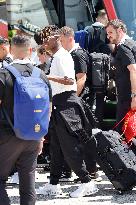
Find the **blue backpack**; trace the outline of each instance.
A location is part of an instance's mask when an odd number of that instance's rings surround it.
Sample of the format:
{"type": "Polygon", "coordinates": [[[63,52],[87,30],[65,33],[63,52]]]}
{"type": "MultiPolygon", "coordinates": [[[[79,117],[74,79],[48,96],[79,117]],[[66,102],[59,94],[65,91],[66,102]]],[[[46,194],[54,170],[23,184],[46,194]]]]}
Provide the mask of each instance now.
{"type": "Polygon", "coordinates": [[[26,77],[21,75],[21,73],[14,67],[10,65],[5,68],[13,74],[15,78],[14,87],[14,127],[12,126],[17,137],[22,139],[25,140],[34,140],[38,141],[39,140],[46,135],[48,131],[49,121],[49,89],[47,84],[40,78],[41,70],[38,68],[34,67],[33,71],[31,75],[31,76],[26,77]]]}

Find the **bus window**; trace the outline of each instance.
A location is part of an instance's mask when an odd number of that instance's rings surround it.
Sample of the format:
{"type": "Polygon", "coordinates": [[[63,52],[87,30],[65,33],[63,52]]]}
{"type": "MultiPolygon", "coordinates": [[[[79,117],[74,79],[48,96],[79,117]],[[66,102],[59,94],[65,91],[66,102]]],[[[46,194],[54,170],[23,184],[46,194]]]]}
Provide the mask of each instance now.
{"type": "Polygon", "coordinates": [[[8,0],[6,1],[7,13],[7,17],[8,23],[10,23],[12,25],[17,24],[17,21],[21,19],[27,19],[30,23],[38,26],[42,28],[43,27],[50,24],[58,24],[58,18],[53,4],[51,0],[50,1],[42,0],[35,0],[31,1],[25,0],[8,0]]]}
{"type": "Polygon", "coordinates": [[[80,30],[85,28],[83,27],[89,26],[93,23],[94,23],[98,10],[103,9],[103,5],[102,0],[95,0],[91,1],[85,0],[64,0],[65,16],[66,25],[71,27],[75,30],[80,30]]]}
{"type": "Polygon", "coordinates": [[[113,0],[113,2],[118,18],[124,21],[127,26],[129,36],[133,37],[134,40],[136,40],[136,0],[123,1],[119,0],[113,0]]]}

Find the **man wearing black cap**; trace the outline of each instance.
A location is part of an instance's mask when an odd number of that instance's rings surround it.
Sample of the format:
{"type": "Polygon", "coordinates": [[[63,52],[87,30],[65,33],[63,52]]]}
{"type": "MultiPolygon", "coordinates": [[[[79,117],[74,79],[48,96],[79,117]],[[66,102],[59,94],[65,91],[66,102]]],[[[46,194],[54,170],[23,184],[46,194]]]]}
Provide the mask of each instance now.
{"type": "Polygon", "coordinates": [[[60,42],[60,37],[59,30],[54,26],[48,26],[40,33],[38,38],[39,42],[43,43],[47,50],[53,52],[53,58],[50,69],[50,74],[48,78],[51,84],[53,96],[53,109],[51,118],[51,122],[52,127],[50,131],[51,138],[50,142],[51,154],[50,182],[50,184],[45,184],[45,186],[40,188],[38,191],[39,194],[43,194],[58,195],[62,193],[61,189],[58,183],[62,172],[63,156],[71,168],[81,180],[81,184],[78,189],[70,194],[71,197],[81,197],[93,194],[97,192],[98,190],[95,184],[91,180],[89,174],[84,165],[82,152],[80,144],[83,143],[90,143],[91,140],[89,134],[91,135],[91,126],[88,121],[84,113],[80,100],[77,96],[77,88],[76,84],[74,67],[74,63],[71,56],[68,51],[63,48],[60,42]]]}
{"type": "Polygon", "coordinates": [[[37,45],[34,39],[35,32],[36,33],[41,31],[41,28],[35,25],[31,24],[28,20],[24,18],[25,19],[22,19],[18,20],[18,24],[14,26],[14,30],[15,28],[16,30],[17,35],[22,35],[29,36],[31,38],[32,50],[32,54],[30,58],[33,62],[34,64],[38,64],[39,66],[40,62],[38,58],[36,49],[37,45]]]}

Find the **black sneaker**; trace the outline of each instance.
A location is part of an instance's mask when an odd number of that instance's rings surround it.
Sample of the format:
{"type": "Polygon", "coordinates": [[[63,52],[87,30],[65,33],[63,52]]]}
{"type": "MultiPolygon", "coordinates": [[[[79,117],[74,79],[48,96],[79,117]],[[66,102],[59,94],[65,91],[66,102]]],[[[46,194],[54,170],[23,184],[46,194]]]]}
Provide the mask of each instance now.
{"type": "Polygon", "coordinates": [[[91,179],[96,180],[94,181],[101,182],[102,181],[102,177],[99,176],[98,172],[93,172],[95,173],[90,173],[91,179]]]}
{"type": "Polygon", "coordinates": [[[68,182],[73,181],[72,178],[72,173],[70,172],[71,173],[67,172],[69,173],[62,173],[61,178],[60,176],[59,182],[68,182]]]}
{"type": "MultiPolygon", "coordinates": [[[[96,181],[97,182],[101,182],[102,180],[102,176],[101,178],[97,172],[93,173],[90,174],[91,179],[96,181]]],[[[74,178],[74,183],[79,183],[80,181],[81,183],[80,178],[76,178],[75,180],[74,178]]]]}
{"type": "Polygon", "coordinates": [[[80,182],[80,178],[79,177],[75,179],[74,178],[74,183],[76,183],[80,182]]]}

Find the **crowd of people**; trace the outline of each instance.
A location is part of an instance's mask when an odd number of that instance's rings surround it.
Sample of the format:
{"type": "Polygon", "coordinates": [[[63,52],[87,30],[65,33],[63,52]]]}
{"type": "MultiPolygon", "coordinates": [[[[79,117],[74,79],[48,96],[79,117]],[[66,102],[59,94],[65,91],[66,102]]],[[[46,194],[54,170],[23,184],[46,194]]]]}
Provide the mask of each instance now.
{"type": "MultiPolygon", "coordinates": [[[[9,205],[10,203],[6,190],[6,181],[15,167],[19,175],[20,205],[34,205],[36,201],[35,182],[35,173],[38,154],[42,152],[43,141],[45,136],[41,136],[41,140],[24,140],[15,135],[14,128],[14,89],[15,77],[9,72],[7,68],[9,64],[16,68],[20,73],[27,72],[30,77],[35,66],[39,67],[41,71],[40,77],[48,87],[49,91],[49,98],[51,106],[49,111],[51,114],[48,132],[51,159],[50,166],[50,182],[41,187],[37,190],[37,194],[52,195],[60,195],[62,192],[59,182],[62,172],[62,168],[66,163],[69,168],[69,172],[73,171],[78,177],[81,183],[77,189],[70,194],[70,197],[78,197],[89,196],[98,192],[98,188],[93,179],[96,178],[97,173],[96,160],[96,143],[92,133],[93,128],[99,127],[99,113],[96,119],[92,112],[91,107],[87,106],[83,94],[86,85],[87,67],[87,62],[83,54],[83,49],[74,41],[74,31],[72,28],[65,26],[60,29],[54,25],[49,25],[42,29],[35,32],[34,38],[37,45],[34,50],[31,40],[30,34],[20,32],[12,38],[10,44],[7,39],[0,37],[0,61],[0,111],[1,115],[0,130],[0,205],[9,205]],[[6,110],[9,120],[5,116],[3,110],[6,110]],[[77,55],[73,55],[73,50],[78,50],[77,55]]],[[[127,36],[127,31],[126,26],[119,18],[106,23],[105,31],[109,40],[108,44],[113,48],[109,50],[112,54],[111,65],[115,67],[115,78],[117,89],[117,120],[119,123],[129,109],[136,109],[136,68],[134,52],[136,51],[135,42],[127,36]],[[128,44],[134,44],[133,51],[129,48],[128,44]]],[[[122,134],[121,122],[117,129],[120,134],[122,134]]],[[[96,110],[100,108],[98,101],[96,104],[96,110]]],[[[90,93],[89,99],[92,100],[92,94],[90,93]]],[[[104,99],[104,93],[99,97],[104,99]]],[[[20,109],[20,115],[24,115],[27,113],[22,113],[20,109]]]]}

